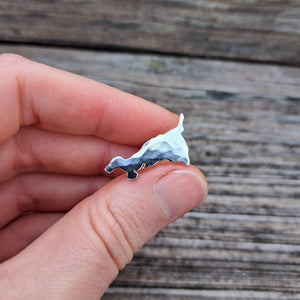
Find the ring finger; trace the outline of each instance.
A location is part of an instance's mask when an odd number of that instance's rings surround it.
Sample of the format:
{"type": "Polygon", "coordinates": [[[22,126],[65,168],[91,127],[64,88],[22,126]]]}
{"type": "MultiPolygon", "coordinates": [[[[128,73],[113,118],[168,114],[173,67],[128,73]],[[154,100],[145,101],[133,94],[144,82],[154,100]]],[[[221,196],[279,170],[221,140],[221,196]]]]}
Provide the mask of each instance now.
{"type": "Polygon", "coordinates": [[[15,255],[23,249],[40,235],[59,219],[64,216],[64,213],[38,213],[23,215],[13,222],[9,224],[4,228],[0,230],[0,263],[10,258],[15,255]]]}

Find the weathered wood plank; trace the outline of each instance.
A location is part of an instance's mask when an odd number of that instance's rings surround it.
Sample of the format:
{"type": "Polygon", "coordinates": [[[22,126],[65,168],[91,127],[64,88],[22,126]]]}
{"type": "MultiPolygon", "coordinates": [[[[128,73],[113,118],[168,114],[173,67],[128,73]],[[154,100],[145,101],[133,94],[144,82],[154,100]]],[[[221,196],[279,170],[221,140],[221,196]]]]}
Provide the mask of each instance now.
{"type": "Polygon", "coordinates": [[[60,1],[17,1],[1,0],[0,5],[0,39],[6,41],[29,42],[96,47],[112,47],[211,57],[278,62],[300,65],[300,4],[298,0],[273,1],[267,0],[262,1],[252,0],[209,1],[197,0],[132,0],[70,1],[66,0],[60,1]]]}
{"type": "Polygon", "coordinates": [[[240,63],[150,55],[137,55],[49,48],[0,45],[0,52],[12,52],[104,82],[138,95],[164,106],[177,113],[185,112],[185,134],[190,148],[191,160],[205,172],[210,185],[210,193],[206,202],[200,207],[166,228],[137,253],[132,263],[123,270],[103,299],[290,299],[300,299],[300,105],[300,68],[240,63]]]}
{"type": "Polygon", "coordinates": [[[138,300],[167,299],[182,299],[180,300],[199,299],[218,300],[223,299],[238,300],[242,299],[251,300],[259,299],[261,300],[280,299],[291,300],[296,299],[300,299],[300,295],[289,295],[272,291],[268,292],[248,291],[232,291],[222,290],[218,291],[208,290],[175,289],[164,289],[160,288],[156,289],[146,288],[138,288],[128,294],[128,289],[124,288],[111,288],[108,292],[103,298],[103,300],[113,300],[117,299],[130,300],[134,299],[138,300]]]}

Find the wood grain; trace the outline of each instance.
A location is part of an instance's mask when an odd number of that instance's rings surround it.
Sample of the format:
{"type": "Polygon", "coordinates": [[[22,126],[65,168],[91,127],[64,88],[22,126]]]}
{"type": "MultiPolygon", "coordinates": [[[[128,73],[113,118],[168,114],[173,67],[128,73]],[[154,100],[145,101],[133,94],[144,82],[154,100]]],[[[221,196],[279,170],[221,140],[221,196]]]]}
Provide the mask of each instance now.
{"type": "Polygon", "coordinates": [[[197,299],[201,299],[218,300],[223,299],[238,300],[242,299],[251,300],[262,299],[260,300],[280,299],[291,300],[295,299],[299,299],[299,295],[290,294],[274,292],[273,291],[265,292],[242,291],[240,290],[236,291],[218,290],[219,291],[211,290],[202,290],[180,289],[160,289],[138,288],[129,292],[127,288],[111,288],[103,299],[115,300],[120,299],[129,300],[136,299],[134,300],[171,299],[178,299],[182,300],[197,299]]]}
{"type": "Polygon", "coordinates": [[[0,5],[0,39],[3,41],[39,43],[57,45],[69,45],[85,47],[93,47],[127,49],[134,49],[138,51],[153,51],[186,55],[258,61],[277,62],[287,64],[300,65],[300,4],[298,0],[265,0],[261,1],[253,0],[206,1],[201,0],[129,0],[71,1],[67,0],[57,1],[17,1],[1,0],[0,5]]]}
{"type": "Polygon", "coordinates": [[[101,81],[148,99],[178,113],[185,113],[185,136],[189,145],[191,161],[206,173],[210,187],[209,197],[204,204],[169,226],[150,241],[135,255],[134,259],[120,274],[103,299],[300,299],[300,100],[300,68],[266,65],[154,55],[122,54],[94,51],[6,45],[1,44],[0,52],[14,52],[35,60],[101,81]]]}

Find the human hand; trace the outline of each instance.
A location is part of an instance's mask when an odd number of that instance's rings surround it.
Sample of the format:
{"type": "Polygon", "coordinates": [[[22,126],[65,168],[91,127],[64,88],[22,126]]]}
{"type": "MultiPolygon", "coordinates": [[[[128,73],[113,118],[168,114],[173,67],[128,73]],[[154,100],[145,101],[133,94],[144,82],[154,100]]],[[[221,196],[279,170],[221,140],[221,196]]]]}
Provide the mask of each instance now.
{"type": "Polygon", "coordinates": [[[158,106],[134,96],[85,78],[30,61],[15,55],[0,55],[0,263],[0,281],[1,299],[99,299],[120,270],[130,261],[134,252],[165,226],[202,202],[207,195],[207,183],[199,170],[192,166],[162,162],[140,173],[138,180],[128,181],[125,174],[117,173],[114,178],[104,173],[104,168],[115,155],[127,157],[136,152],[142,143],[154,136],[175,127],[178,121],[177,116],[158,106]]]}

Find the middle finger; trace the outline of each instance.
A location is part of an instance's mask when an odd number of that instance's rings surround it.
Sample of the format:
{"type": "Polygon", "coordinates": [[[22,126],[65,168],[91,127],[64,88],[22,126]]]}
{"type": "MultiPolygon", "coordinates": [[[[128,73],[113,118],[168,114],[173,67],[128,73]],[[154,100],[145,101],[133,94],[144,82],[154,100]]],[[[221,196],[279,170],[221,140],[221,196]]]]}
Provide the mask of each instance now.
{"type": "Polygon", "coordinates": [[[103,170],[113,157],[119,155],[126,157],[130,156],[137,151],[136,147],[117,144],[103,140],[93,136],[81,136],[64,134],[47,131],[33,127],[23,127],[18,134],[0,146],[0,160],[2,163],[0,173],[0,183],[21,173],[27,172],[38,171],[57,173],[85,175],[105,174],[103,170]]]}
{"type": "Polygon", "coordinates": [[[25,212],[30,211],[48,212],[67,211],[69,210],[80,201],[96,191],[112,179],[106,176],[83,176],[36,173],[29,173],[27,174],[19,175],[8,181],[0,184],[0,229],[7,224],[25,212]]]}

